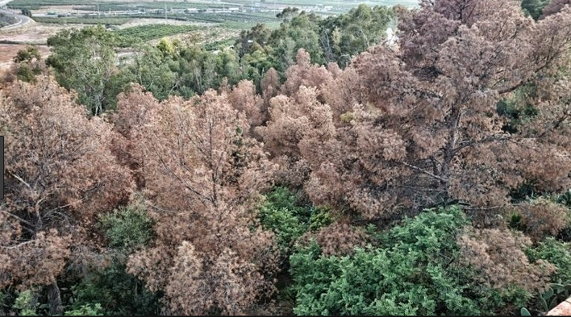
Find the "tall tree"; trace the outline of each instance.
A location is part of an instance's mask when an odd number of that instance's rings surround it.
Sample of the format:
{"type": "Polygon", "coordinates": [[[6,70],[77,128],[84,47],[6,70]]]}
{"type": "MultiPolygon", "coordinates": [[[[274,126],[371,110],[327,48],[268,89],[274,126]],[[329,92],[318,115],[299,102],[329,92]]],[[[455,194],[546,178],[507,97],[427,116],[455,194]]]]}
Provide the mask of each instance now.
{"type": "Polygon", "coordinates": [[[113,33],[105,30],[102,26],[79,29],[65,30],[48,39],[48,44],[52,49],[52,53],[45,62],[56,70],[55,75],[59,83],[66,88],[78,92],[79,102],[87,106],[93,115],[100,115],[106,110],[114,107],[117,94],[122,91],[126,82],[121,76],[117,67],[118,62],[115,51],[117,44],[117,39],[113,33]]]}
{"type": "MultiPolygon", "coordinates": [[[[273,292],[272,276],[276,268],[272,235],[258,227],[251,209],[256,203],[259,191],[267,186],[272,166],[267,160],[260,144],[245,134],[250,128],[244,114],[232,108],[226,93],[219,95],[210,89],[203,96],[184,101],[179,98],[171,98],[155,111],[147,112],[145,125],[131,127],[139,132],[129,134],[141,136],[136,143],[144,161],[145,192],[152,209],[151,215],[157,220],[155,228],[157,237],[154,245],[133,255],[129,262],[129,271],[144,279],[150,290],[164,290],[168,314],[236,314],[252,312],[260,298],[273,292]]],[[[119,120],[129,123],[133,120],[120,117],[137,113],[119,108],[119,120]]],[[[231,98],[241,104],[241,93],[231,98]]]]}
{"type": "MultiPolygon", "coordinates": [[[[414,211],[420,208],[455,202],[460,202],[482,210],[498,209],[509,204],[511,191],[524,184],[530,184],[540,191],[559,191],[567,189],[571,183],[568,174],[571,169],[567,142],[568,122],[568,74],[549,75],[567,64],[571,37],[571,11],[565,10],[537,23],[524,17],[517,1],[459,0],[449,1],[422,1],[420,10],[405,13],[401,18],[400,50],[396,51],[384,46],[379,46],[359,56],[353,65],[360,92],[351,102],[363,102],[338,110],[332,110],[340,117],[333,119],[336,129],[305,134],[299,133],[322,122],[322,116],[304,116],[310,121],[301,129],[279,129],[292,132],[291,137],[275,138],[274,133],[263,135],[268,146],[275,140],[291,140],[292,154],[302,157],[296,162],[306,162],[312,172],[305,189],[316,204],[324,203],[356,211],[366,218],[379,219],[414,211]],[[532,101],[540,113],[525,131],[513,134],[504,131],[505,119],[497,114],[496,105],[500,99],[531,81],[543,87],[561,87],[532,101]]],[[[278,111],[277,100],[270,110],[269,130],[279,121],[292,127],[295,119],[304,114],[295,109],[319,109],[308,104],[286,112],[278,111]]],[[[339,98],[327,88],[329,100],[346,99],[347,82],[340,82],[339,98]]]]}
{"type": "Polygon", "coordinates": [[[72,252],[81,248],[96,246],[95,242],[87,237],[96,214],[109,211],[129,199],[132,188],[131,179],[126,169],[118,165],[109,148],[109,143],[113,136],[110,125],[97,118],[89,119],[86,110],[75,102],[74,97],[50,79],[40,76],[34,85],[18,82],[9,88],[8,97],[2,96],[0,100],[0,127],[5,138],[5,199],[0,209],[0,226],[2,232],[0,243],[0,256],[3,260],[0,266],[0,288],[9,285],[24,287],[47,287],[49,291],[50,311],[55,314],[61,313],[62,304],[56,279],[69,261],[82,257],[82,252],[72,252]]]}

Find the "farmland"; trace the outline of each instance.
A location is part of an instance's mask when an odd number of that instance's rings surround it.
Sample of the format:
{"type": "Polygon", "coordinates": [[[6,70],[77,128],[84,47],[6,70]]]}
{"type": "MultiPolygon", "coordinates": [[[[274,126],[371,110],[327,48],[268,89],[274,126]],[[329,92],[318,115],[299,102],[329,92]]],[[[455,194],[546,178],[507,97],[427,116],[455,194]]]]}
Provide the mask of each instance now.
{"type": "Polygon", "coordinates": [[[134,43],[139,41],[146,42],[155,39],[178,34],[191,32],[197,30],[198,27],[190,25],[178,25],[158,24],[160,25],[152,24],[142,25],[118,30],[117,32],[124,46],[130,46],[134,43]]]}
{"type": "Polygon", "coordinates": [[[126,17],[95,18],[91,17],[64,17],[60,18],[40,17],[34,17],[35,22],[50,24],[92,24],[115,25],[121,25],[127,23],[133,19],[126,17]]]}
{"type": "Polygon", "coordinates": [[[223,2],[207,0],[197,1],[147,1],[143,0],[127,1],[106,1],[102,0],[86,2],[79,0],[15,0],[9,3],[8,7],[12,9],[30,9],[35,16],[59,17],[72,16],[83,16],[112,17],[123,16],[155,18],[163,18],[203,22],[221,23],[230,22],[263,22],[275,20],[275,14],[290,6],[299,8],[307,12],[312,12],[323,15],[337,14],[346,12],[360,3],[364,3],[370,6],[381,5],[386,5],[390,6],[398,4],[409,6],[415,6],[419,0],[387,0],[365,1],[341,1],[325,0],[321,1],[301,0],[286,0],[282,1],[262,0],[228,0],[223,2]]]}

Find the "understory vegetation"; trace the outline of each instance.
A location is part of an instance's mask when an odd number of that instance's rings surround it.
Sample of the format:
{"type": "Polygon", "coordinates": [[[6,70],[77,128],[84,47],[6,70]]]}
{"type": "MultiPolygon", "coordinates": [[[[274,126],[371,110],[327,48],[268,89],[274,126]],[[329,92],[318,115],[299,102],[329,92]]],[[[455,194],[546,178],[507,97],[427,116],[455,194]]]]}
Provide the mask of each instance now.
{"type": "Polygon", "coordinates": [[[324,18],[289,7],[277,15],[282,24],[273,30],[262,23],[242,32],[235,41],[207,47],[197,41],[161,40],[152,46],[147,40],[195,28],[186,26],[142,27],[113,31],[100,27],[65,30],[50,38],[51,55],[44,61],[34,46],[19,52],[0,86],[0,126],[5,144],[5,198],[0,205],[0,315],[25,315],[543,315],[569,296],[571,287],[571,2],[567,0],[423,0],[417,9],[360,5],[346,14],[324,18]],[[387,38],[387,28],[395,26],[397,38],[387,38]]]}

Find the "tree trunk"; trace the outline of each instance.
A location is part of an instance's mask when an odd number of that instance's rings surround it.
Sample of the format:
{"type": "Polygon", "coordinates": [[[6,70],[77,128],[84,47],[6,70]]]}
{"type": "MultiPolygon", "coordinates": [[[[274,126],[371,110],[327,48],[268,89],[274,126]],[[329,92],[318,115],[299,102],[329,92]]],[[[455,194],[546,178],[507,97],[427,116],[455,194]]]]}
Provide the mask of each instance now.
{"type": "Polygon", "coordinates": [[[53,316],[59,316],[63,315],[63,307],[61,297],[60,290],[57,284],[57,282],[53,282],[49,287],[48,295],[49,305],[49,314],[53,316]]]}

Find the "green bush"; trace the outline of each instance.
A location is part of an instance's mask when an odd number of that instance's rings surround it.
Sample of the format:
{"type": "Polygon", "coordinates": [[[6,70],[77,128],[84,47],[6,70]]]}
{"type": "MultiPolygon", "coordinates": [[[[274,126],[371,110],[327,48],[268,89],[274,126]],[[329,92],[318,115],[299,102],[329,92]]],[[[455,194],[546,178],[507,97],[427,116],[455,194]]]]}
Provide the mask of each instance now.
{"type": "Polygon", "coordinates": [[[399,226],[392,229],[381,237],[382,247],[377,248],[369,247],[357,249],[354,255],[342,257],[326,257],[322,255],[319,246],[314,243],[294,254],[290,258],[291,269],[296,293],[296,305],[293,311],[298,315],[434,315],[438,314],[471,315],[488,314],[504,310],[508,305],[523,306],[530,297],[528,293],[517,288],[494,290],[477,284],[475,273],[468,268],[457,264],[461,255],[455,239],[465,225],[470,224],[465,216],[456,206],[440,211],[428,211],[413,219],[407,219],[399,226]]]}
{"type": "Polygon", "coordinates": [[[37,315],[36,311],[39,305],[36,298],[31,290],[26,290],[21,292],[20,292],[18,296],[15,301],[13,308],[19,311],[19,316],[33,316],[37,315]]]}
{"type": "Polygon", "coordinates": [[[77,309],[65,312],[64,316],[103,316],[102,309],[101,305],[97,303],[93,305],[89,304],[83,305],[77,309]]]}
{"type": "Polygon", "coordinates": [[[321,208],[316,208],[310,205],[302,205],[298,203],[298,197],[286,188],[282,187],[277,187],[266,196],[266,200],[260,209],[259,216],[263,227],[267,230],[273,231],[276,235],[278,245],[283,256],[289,256],[296,240],[302,235],[309,230],[316,230],[331,223],[332,219],[328,210],[321,208]]]}
{"type": "Polygon", "coordinates": [[[112,213],[103,216],[100,220],[108,242],[108,246],[114,248],[122,250],[131,251],[138,247],[142,247],[151,241],[153,237],[153,222],[147,215],[145,210],[141,206],[132,205],[134,206],[122,207],[112,213]]]}
{"type": "Polygon", "coordinates": [[[147,215],[142,205],[135,204],[130,206],[120,208],[112,213],[103,216],[100,220],[107,242],[108,247],[114,249],[113,263],[109,267],[88,275],[77,284],[71,287],[74,299],[68,314],[80,315],[86,313],[90,315],[95,311],[105,315],[155,315],[160,312],[159,295],[148,291],[142,281],[126,272],[126,256],[138,248],[146,245],[153,239],[153,222],[147,215]]]}
{"type": "Polygon", "coordinates": [[[558,270],[552,274],[552,281],[562,283],[571,283],[571,259],[570,244],[558,241],[554,238],[550,237],[540,243],[537,247],[528,249],[526,253],[531,261],[544,260],[556,266],[558,270]]]}
{"type": "Polygon", "coordinates": [[[71,307],[71,312],[80,312],[88,307],[89,309],[98,308],[98,311],[105,315],[139,316],[140,315],[157,315],[160,311],[160,306],[159,302],[160,294],[156,294],[151,292],[145,288],[144,283],[137,278],[127,273],[125,265],[121,263],[115,263],[102,271],[89,275],[77,285],[72,287],[72,291],[74,295],[74,301],[71,307]]]}

